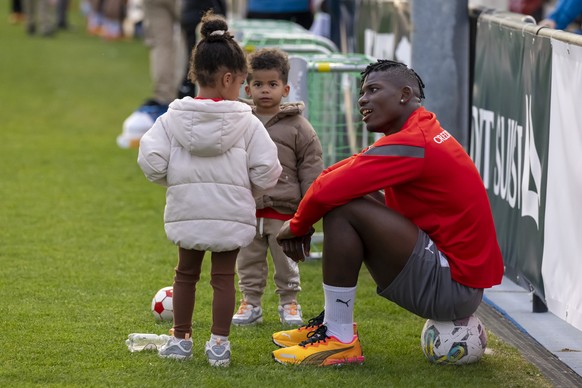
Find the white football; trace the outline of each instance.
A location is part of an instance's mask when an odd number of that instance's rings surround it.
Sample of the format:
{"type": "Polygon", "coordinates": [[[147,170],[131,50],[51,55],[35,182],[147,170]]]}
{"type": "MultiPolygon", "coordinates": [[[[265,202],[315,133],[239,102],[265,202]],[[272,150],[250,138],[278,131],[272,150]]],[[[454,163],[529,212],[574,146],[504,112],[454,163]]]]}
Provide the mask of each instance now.
{"type": "Polygon", "coordinates": [[[476,316],[472,315],[470,317],[454,321],[441,321],[427,320],[422,330],[421,337],[421,344],[422,350],[425,356],[430,362],[438,364],[454,364],[456,365],[474,363],[481,359],[485,351],[487,343],[487,336],[485,328],[480,320],[476,316]]]}
{"type": "Polygon", "coordinates": [[[154,317],[157,322],[169,321],[173,321],[173,287],[165,287],[159,290],[152,299],[151,308],[154,317]]]}

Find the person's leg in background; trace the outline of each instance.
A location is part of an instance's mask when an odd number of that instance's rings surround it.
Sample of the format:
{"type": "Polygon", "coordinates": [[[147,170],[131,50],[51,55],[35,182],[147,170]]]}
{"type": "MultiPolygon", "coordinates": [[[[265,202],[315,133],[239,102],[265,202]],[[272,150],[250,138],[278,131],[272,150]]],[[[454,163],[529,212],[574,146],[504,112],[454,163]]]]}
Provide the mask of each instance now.
{"type": "Polygon", "coordinates": [[[183,64],[177,62],[184,58],[184,49],[183,42],[176,37],[176,29],[179,18],[179,2],[175,0],[144,0],[144,18],[145,42],[150,48],[149,58],[150,62],[150,71],[153,84],[153,97],[149,105],[157,104],[167,109],[167,105],[176,98],[178,85],[182,75],[177,73],[183,64]]]}
{"type": "Polygon", "coordinates": [[[59,29],[66,30],[69,28],[68,17],[69,4],[69,0],[57,0],[56,5],[56,27],[59,29]]]}
{"type": "Polygon", "coordinates": [[[43,36],[52,36],[55,32],[55,12],[54,5],[51,1],[47,0],[38,0],[37,18],[39,25],[39,33],[43,36]]]}
{"type": "Polygon", "coordinates": [[[36,17],[38,5],[38,0],[23,0],[24,11],[26,16],[26,30],[29,35],[33,35],[37,33],[36,17]]]}
{"type": "Polygon", "coordinates": [[[11,12],[9,18],[9,22],[12,24],[18,24],[24,21],[25,21],[25,14],[22,2],[22,0],[12,0],[11,3],[11,12]]]}
{"type": "Polygon", "coordinates": [[[184,71],[178,91],[178,98],[182,98],[186,96],[196,97],[196,87],[188,78],[188,64],[191,53],[197,42],[197,27],[200,22],[203,15],[206,11],[211,9],[216,14],[226,16],[227,8],[224,0],[182,0],[180,20],[185,39],[186,50],[187,54],[185,64],[184,71]]]}

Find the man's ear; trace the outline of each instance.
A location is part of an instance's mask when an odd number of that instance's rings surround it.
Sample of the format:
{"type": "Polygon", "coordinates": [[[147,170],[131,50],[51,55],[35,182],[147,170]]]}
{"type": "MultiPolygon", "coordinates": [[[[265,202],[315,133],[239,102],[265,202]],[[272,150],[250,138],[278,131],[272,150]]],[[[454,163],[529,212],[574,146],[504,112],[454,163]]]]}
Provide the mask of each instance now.
{"type": "Polygon", "coordinates": [[[404,86],[401,90],[401,102],[404,103],[408,102],[413,96],[414,98],[414,92],[410,86],[404,86]]]}
{"type": "Polygon", "coordinates": [[[287,97],[290,91],[290,85],[288,84],[286,84],[284,88],[282,96],[285,97],[287,97]]]}

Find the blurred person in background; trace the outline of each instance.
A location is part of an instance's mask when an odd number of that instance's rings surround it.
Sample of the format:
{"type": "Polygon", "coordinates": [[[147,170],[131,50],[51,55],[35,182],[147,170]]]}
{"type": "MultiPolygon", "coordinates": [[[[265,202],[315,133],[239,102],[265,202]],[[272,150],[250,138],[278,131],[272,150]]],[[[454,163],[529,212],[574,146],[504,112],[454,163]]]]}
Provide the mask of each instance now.
{"type": "Polygon", "coordinates": [[[69,4],[69,0],[56,0],[56,28],[63,30],[67,30],[69,27],[68,16],[69,4]]]}
{"type": "Polygon", "coordinates": [[[25,20],[25,16],[21,0],[12,0],[11,3],[11,12],[9,18],[9,22],[12,24],[17,24],[22,22],[25,20]]]}
{"type": "Polygon", "coordinates": [[[581,15],[582,17],[582,0],[558,0],[553,11],[550,12],[548,16],[539,23],[538,25],[560,30],[567,30],[581,35],[582,31],[580,20],[581,15]],[[575,26],[570,26],[571,24],[575,24],[575,26]]]}
{"type": "Polygon", "coordinates": [[[150,70],[153,83],[153,96],[145,102],[143,106],[149,106],[156,118],[167,110],[168,104],[177,98],[181,98],[187,95],[194,97],[195,93],[194,87],[188,79],[188,53],[192,52],[196,44],[196,29],[206,11],[211,10],[218,15],[226,16],[226,6],[223,0],[143,0],[145,41],[150,49],[150,70]]]}
{"type": "Polygon", "coordinates": [[[174,99],[188,96],[195,97],[196,89],[193,83],[188,79],[188,55],[196,45],[196,29],[206,11],[211,10],[217,15],[226,16],[226,6],[223,0],[143,0],[143,22],[145,43],[149,48],[150,71],[153,87],[153,95],[145,100],[124,122],[122,134],[117,137],[117,145],[122,148],[135,148],[143,134],[152,126],[156,119],[167,111],[169,105],[174,99]]]}
{"type": "MultiPolygon", "coordinates": [[[[197,42],[197,28],[201,21],[203,15],[207,10],[212,10],[215,15],[220,15],[226,17],[227,13],[227,6],[225,0],[182,0],[181,20],[180,20],[186,43],[186,52],[191,53],[197,42]]],[[[177,98],[182,98],[186,96],[196,97],[196,91],[195,86],[190,80],[188,76],[188,63],[185,63],[182,80],[177,93],[177,98]]]]}
{"type": "Polygon", "coordinates": [[[82,3],[82,8],[86,14],[87,18],[87,32],[91,35],[100,37],[106,40],[111,41],[123,39],[124,35],[123,30],[123,23],[126,13],[126,0],[87,0],[82,3]]]}
{"type": "Polygon", "coordinates": [[[143,0],[144,20],[144,33],[145,43],[149,48],[149,54],[150,72],[153,84],[153,96],[142,105],[149,106],[156,118],[167,110],[168,104],[176,98],[178,85],[182,75],[182,67],[180,62],[186,61],[186,52],[179,28],[181,19],[180,0],[143,0]]]}
{"type": "Polygon", "coordinates": [[[544,4],[548,0],[509,0],[509,11],[511,12],[523,14],[532,16],[537,21],[542,20],[544,15],[544,4]]]}
{"type": "Polygon", "coordinates": [[[26,30],[29,35],[34,35],[38,33],[42,36],[47,37],[54,35],[55,31],[54,17],[54,4],[49,0],[24,0],[24,8],[26,16],[26,30]]]}
{"type": "Polygon", "coordinates": [[[276,1],[272,0],[248,0],[247,7],[247,19],[265,19],[288,20],[296,23],[302,26],[306,29],[310,29],[314,19],[314,15],[310,0],[280,0],[276,1]]]}

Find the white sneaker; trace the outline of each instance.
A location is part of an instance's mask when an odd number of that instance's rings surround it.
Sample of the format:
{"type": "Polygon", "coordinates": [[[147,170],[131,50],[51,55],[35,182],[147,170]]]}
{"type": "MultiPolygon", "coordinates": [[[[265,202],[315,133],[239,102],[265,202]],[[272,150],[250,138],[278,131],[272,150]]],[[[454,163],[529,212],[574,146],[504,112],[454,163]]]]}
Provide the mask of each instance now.
{"type": "Polygon", "coordinates": [[[231,353],[229,341],[225,341],[215,340],[217,342],[207,341],[205,347],[205,353],[211,366],[224,367],[228,367],[230,364],[230,357],[231,353]]]}
{"type": "Polygon", "coordinates": [[[301,306],[295,302],[291,302],[282,306],[280,305],[278,309],[279,314],[281,323],[289,325],[303,325],[301,306]]]}
{"type": "Polygon", "coordinates": [[[192,347],[193,343],[191,338],[189,339],[180,339],[172,336],[164,345],[160,348],[158,353],[160,357],[165,358],[170,358],[174,359],[183,360],[191,358],[192,354],[192,347]]]}
{"type": "Polygon", "coordinates": [[[233,324],[239,326],[250,325],[263,322],[263,320],[261,307],[256,307],[252,305],[247,303],[246,301],[242,300],[239,308],[236,314],[233,316],[232,321],[233,324]]]}

